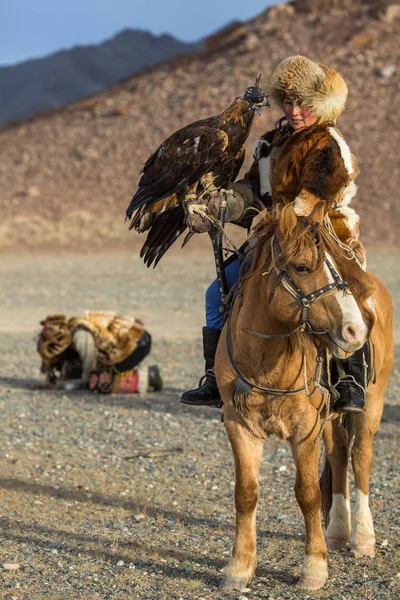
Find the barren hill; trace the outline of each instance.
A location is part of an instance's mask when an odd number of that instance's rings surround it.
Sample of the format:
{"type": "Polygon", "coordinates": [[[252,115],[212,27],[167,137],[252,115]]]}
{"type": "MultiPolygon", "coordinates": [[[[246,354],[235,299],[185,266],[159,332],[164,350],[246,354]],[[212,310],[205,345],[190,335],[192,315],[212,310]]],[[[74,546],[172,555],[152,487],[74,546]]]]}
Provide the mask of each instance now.
{"type": "Polygon", "coordinates": [[[157,36],[145,31],[129,29],[125,29],[110,39],[100,44],[80,46],[54,53],[43,58],[29,60],[13,66],[0,67],[0,124],[27,117],[66,105],[83,97],[100,91],[127,76],[177,55],[196,50],[201,45],[182,42],[169,35],[161,35],[157,36]]]}
{"type": "MultiPolygon", "coordinates": [[[[344,0],[315,1],[275,5],[251,21],[234,24],[208,39],[202,51],[176,58],[128,78],[102,92],[41,117],[0,129],[0,188],[2,211],[0,227],[0,245],[4,248],[45,244],[73,246],[86,240],[92,245],[134,245],[136,236],[124,224],[124,214],[138,179],[140,169],[148,155],[171,133],[191,121],[220,112],[262,72],[265,87],[268,74],[281,59],[292,54],[300,53],[338,68],[348,82],[350,91],[347,109],[338,124],[358,159],[361,171],[358,181],[359,192],[354,204],[362,217],[362,238],[367,242],[397,243],[400,219],[397,196],[400,183],[398,154],[400,145],[395,99],[399,97],[399,58],[398,31],[400,5],[384,1],[352,2],[344,0]]],[[[255,139],[281,116],[275,108],[255,118],[244,168],[249,164],[255,139]]]]}

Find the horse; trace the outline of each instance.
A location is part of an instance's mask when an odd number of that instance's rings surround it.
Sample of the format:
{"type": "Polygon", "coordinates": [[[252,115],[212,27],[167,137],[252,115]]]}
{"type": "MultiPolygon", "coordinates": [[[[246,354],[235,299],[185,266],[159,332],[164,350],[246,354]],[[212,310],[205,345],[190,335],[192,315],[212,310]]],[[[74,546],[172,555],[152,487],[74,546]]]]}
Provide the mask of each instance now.
{"type": "Polygon", "coordinates": [[[297,217],[292,204],[287,204],[275,218],[264,219],[253,234],[252,260],[246,274],[242,276],[222,332],[216,355],[215,372],[223,403],[223,419],[234,456],[236,479],[235,489],[236,533],[231,560],[225,568],[220,588],[243,591],[256,570],[256,510],[259,492],[258,476],[264,441],[272,434],[290,442],[296,468],[295,495],[304,517],[305,527],[305,549],[298,587],[313,590],[323,587],[327,579],[327,546],[340,547],[350,542],[356,556],[373,556],[375,540],[372,519],[368,503],[369,478],[372,464],[372,441],[380,422],[383,410],[383,398],[393,361],[391,294],[375,275],[364,270],[351,253],[351,249],[340,243],[326,224],[323,207],[318,205],[310,217],[297,217]],[[346,415],[343,424],[338,413],[329,410],[329,395],[321,377],[322,365],[328,365],[332,356],[344,359],[363,346],[368,338],[373,349],[373,375],[367,387],[365,409],[358,415],[346,415]],[[347,475],[349,446],[354,431],[354,443],[351,454],[356,488],[352,526],[350,520],[350,505],[347,475]],[[318,474],[320,437],[324,439],[327,461],[320,485],[318,474]],[[324,537],[321,519],[322,497],[327,527],[324,537]]]}

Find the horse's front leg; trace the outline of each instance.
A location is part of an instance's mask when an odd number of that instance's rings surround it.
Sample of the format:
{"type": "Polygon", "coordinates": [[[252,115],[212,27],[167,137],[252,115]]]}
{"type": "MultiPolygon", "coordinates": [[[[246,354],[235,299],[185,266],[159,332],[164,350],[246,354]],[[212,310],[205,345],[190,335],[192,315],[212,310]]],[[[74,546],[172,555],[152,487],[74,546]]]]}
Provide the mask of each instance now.
{"type": "Polygon", "coordinates": [[[224,576],[219,587],[223,589],[233,589],[241,591],[246,588],[248,582],[254,574],[257,562],[256,551],[256,509],[258,501],[258,474],[262,455],[263,441],[255,438],[233,415],[233,419],[228,418],[231,408],[227,408],[224,412],[225,424],[235,459],[236,482],[235,491],[236,517],[236,534],[233,551],[232,559],[224,569],[224,576]]]}
{"type": "Polygon", "coordinates": [[[298,585],[302,588],[314,590],[324,587],[327,577],[327,552],[321,524],[321,494],[318,479],[318,465],[319,443],[313,443],[319,429],[319,420],[316,410],[309,413],[302,415],[301,425],[295,433],[292,442],[292,449],[296,467],[296,473],[295,492],[297,500],[304,516],[306,532],[305,556],[298,585]]]}
{"type": "Polygon", "coordinates": [[[375,552],[375,536],[373,522],[369,504],[369,480],[372,467],[373,453],[373,438],[379,426],[383,409],[383,392],[381,393],[375,388],[373,394],[370,390],[367,395],[366,407],[363,413],[354,418],[355,437],[352,452],[352,464],[355,482],[355,504],[352,514],[352,524],[351,547],[356,557],[366,556],[373,557],[375,552]]]}

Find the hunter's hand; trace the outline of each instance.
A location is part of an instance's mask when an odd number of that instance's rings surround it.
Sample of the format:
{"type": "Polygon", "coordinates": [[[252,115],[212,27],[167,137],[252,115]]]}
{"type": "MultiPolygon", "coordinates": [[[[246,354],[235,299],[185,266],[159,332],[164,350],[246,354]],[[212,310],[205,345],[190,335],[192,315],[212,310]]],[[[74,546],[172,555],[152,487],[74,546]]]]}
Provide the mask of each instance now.
{"type": "Polygon", "coordinates": [[[219,218],[221,202],[226,200],[226,205],[225,222],[237,221],[242,215],[246,207],[246,202],[242,195],[248,194],[252,201],[253,197],[252,192],[244,185],[233,183],[229,183],[229,189],[220,188],[220,190],[204,195],[201,199],[204,204],[188,203],[185,206],[187,213],[187,224],[191,232],[201,233],[208,232],[213,228],[213,221],[219,218]]]}

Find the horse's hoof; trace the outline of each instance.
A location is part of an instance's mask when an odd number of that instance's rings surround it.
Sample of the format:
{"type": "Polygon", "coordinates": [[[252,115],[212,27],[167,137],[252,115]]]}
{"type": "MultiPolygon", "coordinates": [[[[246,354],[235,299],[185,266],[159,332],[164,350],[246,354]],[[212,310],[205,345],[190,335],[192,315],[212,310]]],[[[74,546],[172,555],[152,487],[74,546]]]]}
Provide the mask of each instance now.
{"type": "Polygon", "coordinates": [[[329,548],[333,549],[337,549],[344,548],[346,547],[349,540],[348,539],[330,538],[325,538],[326,543],[329,548]]]}
{"type": "Polygon", "coordinates": [[[297,584],[297,587],[304,589],[311,590],[317,590],[321,588],[325,585],[326,580],[321,578],[309,576],[301,576],[297,584]]]}
{"type": "Polygon", "coordinates": [[[365,557],[374,558],[375,554],[375,547],[372,545],[368,544],[366,545],[362,545],[352,546],[352,551],[354,554],[355,558],[360,558],[365,557]]]}
{"type": "Polygon", "coordinates": [[[246,578],[236,576],[232,575],[225,575],[221,581],[218,589],[243,591],[247,587],[248,579],[246,578]]]}

